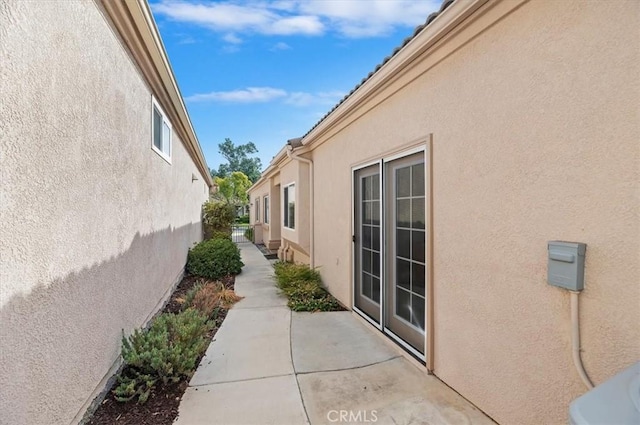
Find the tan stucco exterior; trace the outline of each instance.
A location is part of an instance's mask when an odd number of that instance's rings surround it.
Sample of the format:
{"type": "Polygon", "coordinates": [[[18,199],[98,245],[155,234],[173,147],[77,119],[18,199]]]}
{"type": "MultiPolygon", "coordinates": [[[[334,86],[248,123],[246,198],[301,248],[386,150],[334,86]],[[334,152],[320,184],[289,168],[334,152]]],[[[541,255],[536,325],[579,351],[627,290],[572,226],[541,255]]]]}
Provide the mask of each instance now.
{"type": "Polygon", "coordinates": [[[433,298],[427,305],[432,309],[433,349],[427,356],[435,374],[501,424],[567,423],[569,402],[586,391],[572,363],[569,292],[547,285],[547,240],[566,240],[587,243],[585,289],[581,295],[582,358],[591,378],[597,385],[640,358],[640,106],[640,3],[633,1],[590,2],[576,1],[527,1],[455,2],[304,138],[302,148],[314,162],[314,259],[326,285],[346,306],[352,306],[352,207],[351,168],[432,140],[427,162],[432,164],[430,197],[433,250],[430,258],[433,298]]]}
{"type": "Polygon", "coordinates": [[[188,247],[201,240],[200,205],[208,198],[210,178],[200,170],[207,169],[189,123],[179,119],[168,92],[152,90],[148,79],[100,5],[90,1],[38,2],[8,1],[0,5],[0,95],[0,168],[1,172],[0,209],[0,345],[0,422],[14,424],[67,424],[77,422],[118,365],[121,335],[145,324],[160,307],[183,272],[188,247]],[[151,149],[151,115],[152,93],[169,115],[173,129],[171,165],[151,149]],[[193,140],[186,142],[180,134],[186,134],[193,140]]]}

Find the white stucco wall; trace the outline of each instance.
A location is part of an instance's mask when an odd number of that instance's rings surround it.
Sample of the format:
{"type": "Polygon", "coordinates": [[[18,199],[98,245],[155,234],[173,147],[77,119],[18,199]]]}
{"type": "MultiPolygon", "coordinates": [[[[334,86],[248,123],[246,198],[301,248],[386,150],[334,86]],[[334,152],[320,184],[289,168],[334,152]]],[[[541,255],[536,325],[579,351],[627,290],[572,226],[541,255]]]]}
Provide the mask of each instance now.
{"type": "Polygon", "coordinates": [[[0,259],[0,389],[0,417],[3,424],[69,424],[86,403],[119,355],[121,332],[144,325],[183,270],[188,248],[201,239],[200,208],[208,196],[208,187],[174,131],[171,165],[151,150],[151,91],[93,1],[29,2],[14,0],[0,4],[0,259]],[[201,178],[192,183],[192,173],[201,178]]]}
{"type": "Polygon", "coordinates": [[[569,293],[546,284],[547,240],[587,242],[585,289],[581,296],[582,343],[584,364],[596,384],[601,382],[640,358],[640,197],[640,59],[640,3],[634,1],[594,2],[545,0],[527,2],[507,15],[496,12],[515,2],[499,2],[466,33],[485,28],[463,45],[451,40],[412,71],[386,86],[383,93],[349,117],[351,125],[337,125],[313,152],[315,167],[315,228],[317,233],[315,255],[324,282],[343,303],[351,304],[351,167],[433,134],[433,195],[435,320],[435,374],[502,424],[566,423],[570,401],[586,391],[572,364],[569,293]]]}

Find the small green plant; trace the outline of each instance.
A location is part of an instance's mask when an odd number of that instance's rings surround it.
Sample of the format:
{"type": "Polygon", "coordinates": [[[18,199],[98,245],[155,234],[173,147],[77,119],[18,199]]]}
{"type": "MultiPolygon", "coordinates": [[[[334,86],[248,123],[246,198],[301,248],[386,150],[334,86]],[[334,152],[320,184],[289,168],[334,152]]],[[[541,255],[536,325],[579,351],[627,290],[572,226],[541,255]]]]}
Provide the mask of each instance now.
{"type": "Polygon", "coordinates": [[[207,317],[195,309],[188,309],[177,314],[166,313],[161,315],[156,319],[148,330],[136,330],[128,337],[122,336],[122,355],[125,365],[123,372],[118,378],[118,385],[114,391],[117,400],[122,402],[131,400],[137,396],[139,403],[143,403],[147,400],[154,385],[159,381],[164,383],[177,382],[186,377],[191,376],[196,366],[196,361],[206,348],[208,343],[206,336],[212,326],[207,317]]]}
{"type": "Polygon", "coordinates": [[[242,261],[238,247],[228,239],[209,239],[198,244],[189,251],[188,255],[186,268],[188,272],[194,275],[211,279],[216,280],[226,276],[239,274],[244,265],[242,261]]]}
{"type": "Polygon", "coordinates": [[[252,227],[248,227],[245,231],[244,233],[244,237],[248,240],[253,242],[254,240],[254,230],[252,227]]]}
{"type": "Polygon", "coordinates": [[[320,275],[318,271],[305,265],[283,262],[276,262],[274,266],[276,283],[279,288],[288,298],[288,305],[291,310],[296,311],[338,311],[343,309],[335,298],[329,293],[322,284],[320,275]]]}

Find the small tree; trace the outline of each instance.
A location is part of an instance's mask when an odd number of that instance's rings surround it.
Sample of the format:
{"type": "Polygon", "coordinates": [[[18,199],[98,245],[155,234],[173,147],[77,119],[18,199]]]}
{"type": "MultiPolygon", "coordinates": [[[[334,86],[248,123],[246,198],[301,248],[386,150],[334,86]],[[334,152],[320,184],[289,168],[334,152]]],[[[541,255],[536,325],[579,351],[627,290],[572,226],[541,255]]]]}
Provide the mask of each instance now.
{"type": "Polygon", "coordinates": [[[205,239],[210,239],[215,235],[220,236],[225,235],[230,238],[232,231],[232,226],[235,216],[234,206],[220,201],[212,200],[214,201],[208,201],[203,204],[203,222],[205,237],[205,239]]]}
{"type": "Polygon", "coordinates": [[[218,188],[217,192],[213,195],[214,198],[234,207],[234,209],[248,204],[248,197],[247,190],[252,184],[248,177],[242,172],[234,171],[227,178],[215,177],[214,181],[218,188]]]}
{"type": "Polygon", "coordinates": [[[261,160],[257,157],[250,157],[249,155],[257,153],[258,151],[255,145],[251,142],[245,144],[235,145],[233,141],[228,138],[223,142],[218,145],[220,154],[227,160],[228,164],[221,164],[218,169],[210,169],[211,177],[218,177],[225,178],[229,176],[232,172],[237,171],[243,172],[253,184],[260,178],[261,160]]]}

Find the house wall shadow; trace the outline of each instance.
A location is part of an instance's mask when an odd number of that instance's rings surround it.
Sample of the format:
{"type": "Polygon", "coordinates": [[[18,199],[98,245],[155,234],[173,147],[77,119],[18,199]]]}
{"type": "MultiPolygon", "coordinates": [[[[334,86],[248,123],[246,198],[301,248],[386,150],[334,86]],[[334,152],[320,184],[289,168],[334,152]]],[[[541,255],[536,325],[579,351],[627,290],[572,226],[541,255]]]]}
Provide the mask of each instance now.
{"type": "Polygon", "coordinates": [[[14,295],[0,310],[0,415],[3,423],[18,424],[69,424],[82,412],[119,356],[122,331],[129,333],[133,329],[144,325],[160,306],[172,287],[182,275],[188,250],[193,244],[201,239],[202,224],[198,222],[175,228],[170,227],[145,235],[136,234],[127,250],[107,260],[55,280],[41,283],[27,294],[14,295]]]}

